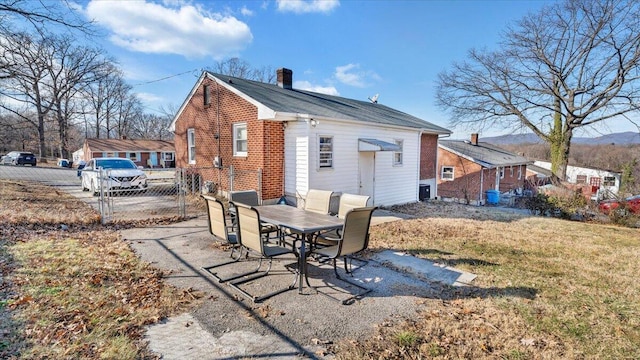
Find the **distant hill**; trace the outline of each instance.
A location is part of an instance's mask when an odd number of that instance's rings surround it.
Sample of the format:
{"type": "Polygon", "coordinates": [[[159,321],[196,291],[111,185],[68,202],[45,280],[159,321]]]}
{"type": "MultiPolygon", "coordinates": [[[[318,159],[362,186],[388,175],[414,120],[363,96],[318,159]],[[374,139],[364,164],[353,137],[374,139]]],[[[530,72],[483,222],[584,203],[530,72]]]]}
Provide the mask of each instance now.
{"type": "MultiPolygon", "coordinates": [[[[593,138],[581,137],[573,137],[573,144],[582,144],[599,145],[612,144],[621,145],[640,144],[640,133],[632,132],[623,132],[621,133],[617,133],[609,134],[593,138]]],[[[522,144],[529,143],[542,143],[543,141],[534,134],[515,134],[511,135],[506,135],[491,137],[480,137],[479,141],[486,142],[496,145],[522,144]]]]}

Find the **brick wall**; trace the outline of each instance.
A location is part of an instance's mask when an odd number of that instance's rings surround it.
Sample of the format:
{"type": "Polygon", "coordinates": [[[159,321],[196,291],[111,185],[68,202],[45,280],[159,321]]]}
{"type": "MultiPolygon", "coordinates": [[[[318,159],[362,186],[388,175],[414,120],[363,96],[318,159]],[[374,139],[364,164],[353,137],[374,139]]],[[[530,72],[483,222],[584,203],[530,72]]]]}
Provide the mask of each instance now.
{"type": "Polygon", "coordinates": [[[422,134],[420,144],[420,180],[423,180],[436,178],[437,173],[436,164],[437,155],[438,147],[438,135],[430,134],[422,134]]]}
{"type": "Polygon", "coordinates": [[[220,155],[224,169],[232,165],[235,171],[234,190],[256,189],[261,191],[263,199],[273,199],[282,195],[283,184],[284,138],[284,128],[280,122],[262,121],[257,119],[257,108],[237,95],[229,91],[225,87],[216,85],[214,81],[206,78],[186,105],[175,125],[176,167],[190,168],[201,175],[203,181],[210,180],[220,184],[222,190],[229,190],[228,170],[212,169],[215,156],[220,155]],[[247,123],[247,157],[233,156],[233,127],[234,123],[247,123]],[[196,157],[196,165],[188,164],[187,133],[189,128],[195,129],[196,157]],[[208,105],[204,104],[204,85],[208,85],[210,101],[208,105]],[[258,169],[262,169],[262,189],[258,189],[257,174],[258,169]],[[219,138],[215,139],[219,128],[219,138]]]}
{"type": "MultiPolygon", "coordinates": [[[[483,193],[481,198],[480,191],[484,192],[495,188],[497,169],[492,169],[482,168],[480,165],[457,155],[446,150],[439,148],[438,151],[439,160],[438,179],[438,196],[449,198],[467,199],[473,201],[487,198],[483,193]],[[445,181],[441,179],[441,170],[443,166],[454,166],[454,181],[445,181]]],[[[524,188],[526,173],[526,166],[522,165],[521,175],[518,179],[518,166],[506,166],[504,172],[504,177],[500,179],[499,186],[499,192],[506,192],[519,188],[524,188]]]]}

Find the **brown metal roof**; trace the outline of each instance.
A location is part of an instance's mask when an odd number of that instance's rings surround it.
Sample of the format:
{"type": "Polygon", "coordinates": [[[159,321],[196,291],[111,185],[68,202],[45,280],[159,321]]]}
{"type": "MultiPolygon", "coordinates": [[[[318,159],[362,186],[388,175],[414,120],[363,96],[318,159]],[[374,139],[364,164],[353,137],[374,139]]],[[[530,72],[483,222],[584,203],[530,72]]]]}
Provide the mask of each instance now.
{"type": "Polygon", "coordinates": [[[127,139],[86,139],[89,149],[93,152],[145,152],[149,151],[174,152],[175,148],[173,141],[161,140],[127,139]]]}

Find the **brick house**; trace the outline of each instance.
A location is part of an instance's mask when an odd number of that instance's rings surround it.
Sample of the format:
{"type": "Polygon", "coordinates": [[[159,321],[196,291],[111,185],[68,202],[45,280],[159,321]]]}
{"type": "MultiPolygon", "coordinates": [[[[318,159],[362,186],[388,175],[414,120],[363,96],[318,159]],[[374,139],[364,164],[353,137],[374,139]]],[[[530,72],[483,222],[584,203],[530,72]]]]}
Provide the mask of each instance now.
{"type": "Polygon", "coordinates": [[[374,102],[355,100],[292,88],[293,74],[292,70],[280,68],[277,72],[277,85],[264,83],[204,71],[179,109],[170,128],[175,134],[176,165],[199,175],[203,181],[215,182],[221,192],[230,190],[228,171],[231,165],[234,172],[260,171],[261,177],[234,179],[233,189],[257,189],[265,202],[275,201],[284,195],[294,202],[304,198],[309,188],[370,195],[376,205],[388,205],[417,201],[420,184],[431,184],[435,189],[437,145],[439,135],[450,134],[449,130],[402,112],[374,102]]]}
{"type": "Polygon", "coordinates": [[[511,191],[518,192],[524,189],[526,178],[527,165],[533,163],[524,157],[514,154],[490,144],[478,141],[478,134],[472,134],[471,140],[441,140],[438,145],[438,196],[445,199],[456,199],[467,203],[484,204],[486,190],[497,190],[502,193],[511,191]]]}
{"type": "Polygon", "coordinates": [[[119,157],[128,158],[135,162],[138,166],[153,168],[158,167],[175,167],[175,147],[173,141],[159,140],[129,139],[86,139],[83,145],[82,152],[83,159],[87,162],[92,158],[103,157],[119,157]]]}

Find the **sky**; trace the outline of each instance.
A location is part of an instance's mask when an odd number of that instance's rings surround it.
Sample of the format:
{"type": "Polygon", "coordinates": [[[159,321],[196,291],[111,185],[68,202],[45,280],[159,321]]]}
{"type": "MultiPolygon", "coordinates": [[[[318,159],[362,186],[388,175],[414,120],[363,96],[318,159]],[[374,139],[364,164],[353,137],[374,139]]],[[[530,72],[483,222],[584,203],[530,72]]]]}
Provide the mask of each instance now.
{"type": "MultiPolygon", "coordinates": [[[[450,69],[454,62],[464,61],[469,49],[495,48],[507,26],[530,12],[537,12],[550,1],[503,1],[432,1],[278,0],[192,1],[174,0],[157,1],[141,0],[91,0],[78,5],[78,11],[94,21],[101,34],[94,41],[118,62],[148,112],[159,112],[162,107],[180,107],[204,68],[232,57],[240,58],[254,68],[287,68],[293,71],[293,87],[361,100],[378,95],[378,102],[454,131],[452,138],[468,138],[472,132],[480,132],[480,137],[502,135],[504,129],[468,129],[451,127],[445,112],[435,106],[435,88],[439,72],[450,69]]],[[[619,126],[600,129],[593,134],[638,130],[631,123],[619,126]]]]}

